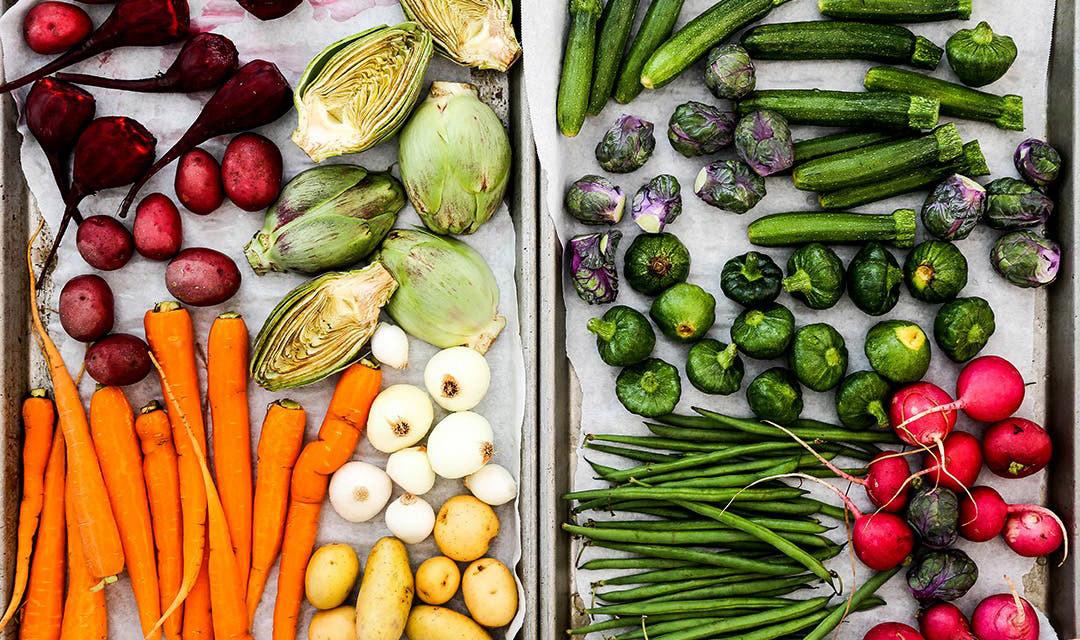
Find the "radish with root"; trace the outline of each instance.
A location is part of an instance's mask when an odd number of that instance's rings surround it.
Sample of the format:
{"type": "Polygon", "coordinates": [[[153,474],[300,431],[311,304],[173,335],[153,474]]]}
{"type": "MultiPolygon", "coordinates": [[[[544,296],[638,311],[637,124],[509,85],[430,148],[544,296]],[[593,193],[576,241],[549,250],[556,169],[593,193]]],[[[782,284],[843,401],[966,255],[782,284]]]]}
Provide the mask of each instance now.
{"type": "Polygon", "coordinates": [[[954,408],[948,408],[953,402],[951,396],[941,388],[929,382],[919,382],[901,388],[891,398],[889,410],[890,421],[899,438],[910,445],[926,447],[934,446],[951,433],[956,423],[957,414],[954,408]]]}
{"type": "Polygon", "coordinates": [[[1014,417],[995,423],[988,428],[983,435],[982,452],[988,468],[997,475],[1006,478],[1021,478],[1029,476],[1041,470],[1049,463],[1053,450],[1051,438],[1044,428],[1033,422],[1023,418],[1014,417]]]}
{"type": "Polygon", "coordinates": [[[1004,528],[1008,513],[1008,505],[999,493],[993,488],[986,486],[978,486],[970,489],[968,496],[960,498],[959,513],[959,533],[965,539],[976,542],[984,542],[992,539],[1000,534],[1004,528]]]}
{"type": "Polygon", "coordinates": [[[991,595],[980,602],[974,610],[971,621],[972,629],[979,640],[1039,640],[1039,621],[1034,609],[1027,600],[1019,596],[1014,584],[1006,578],[1009,583],[1011,593],[991,595]]]}
{"type": "Polygon", "coordinates": [[[924,473],[929,475],[926,482],[944,487],[958,493],[963,493],[976,482],[982,467],[983,459],[978,439],[965,432],[956,431],[950,434],[943,440],[939,451],[924,454],[924,473]]]}
{"type": "MultiPolygon", "coordinates": [[[[961,499],[959,513],[959,531],[961,536],[970,541],[984,542],[1000,534],[1008,546],[1019,555],[1027,557],[1040,557],[1049,555],[1067,543],[1065,526],[1057,515],[1045,507],[1029,504],[1008,504],[998,492],[990,487],[981,486],[972,488],[969,497],[961,499]]],[[[1065,556],[1069,552],[1065,546],[1065,556]]]]}
{"type": "Polygon", "coordinates": [[[967,619],[957,606],[948,602],[940,602],[921,610],[918,615],[919,629],[925,640],[977,640],[970,629],[970,625],[967,619]]]}
{"type": "Polygon", "coordinates": [[[869,630],[864,636],[862,640],[924,640],[924,637],[916,630],[908,625],[894,622],[886,622],[878,625],[869,630]]]}
{"type": "Polygon", "coordinates": [[[37,4],[26,13],[23,22],[23,36],[29,48],[36,53],[47,55],[59,54],[73,47],[86,39],[93,30],[93,24],[88,14],[81,8],[70,3],[51,0],[46,0],[37,4]]]}
{"type": "MultiPolygon", "coordinates": [[[[70,163],[72,151],[80,134],[95,117],[96,101],[92,95],[76,86],[50,78],[45,78],[34,83],[27,96],[24,111],[27,127],[42,148],[62,197],[66,198],[70,185],[70,163]]],[[[81,222],[81,217],[76,217],[77,222],[81,222]]]]}

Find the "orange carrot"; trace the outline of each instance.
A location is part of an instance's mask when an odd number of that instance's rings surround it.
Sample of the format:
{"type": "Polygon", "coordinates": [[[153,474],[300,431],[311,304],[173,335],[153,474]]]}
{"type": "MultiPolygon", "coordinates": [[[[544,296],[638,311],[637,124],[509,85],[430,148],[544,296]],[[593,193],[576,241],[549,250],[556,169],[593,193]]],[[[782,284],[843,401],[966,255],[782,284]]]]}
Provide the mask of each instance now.
{"type": "MultiPolygon", "coordinates": [[[[181,504],[176,453],[172,443],[171,427],[168,417],[157,402],[151,402],[142,408],[135,422],[135,429],[140,439],[143,456],[143,472],[150,509],[156,550],[161,609],[167,609],[181,588],[183,574],[181,504]]],[[[182,606],[164,621],[163,628],[166,640],[180,640],[183,617],[182,606]]]]}
{"type": "Polygon", "coordinates": [[[377,367],[361,361],[345,370],[338,382],[316,440],[305,445],[296,464],[291,483],[290,500],[281,555],[273,622],[273,640],[295,640],[298,615],[304,591],[305,572],[315,541],[322,504],[326,496],[330,476],[350,459],[366,424],[369,409],[380,388],[382,374],[377,367]]]}
{"type": "Polygon", "coordinates": [[[248,574],[251,561],[253,493],[252,480],[251,435],[247,389],[248,381],[249,335],[244,319],[237,313],[224,313],[215,320],[209,333],[207,348],[207,387],[213,427],[212,432],[215,477],[228,524],[239,574],[243,578],[242,595],[246,592],[248,574]]]}
{"type": "MultiPolygon", "coordinates": [[[[105,591],[95,588],[99,581],[89,572],[83,543],[80,538],[77,510],[73,501],[66,501],[66,533],[68,552],[67,559],[69,570],[67,597],[64,604],[63,616],[60,633],[60,640],[108,640],[108,627],[105,591]]],[[[65,486],[65,494],[70,495],[75,492],[78,479],[76,475],[68,473],[65,486]]]]}
{"type": "Polygon", "coordinates": [[[105,386],[98,389],[92,396],[90,404],[90,425],[93,442],[102,467],[106,486],[119,529],[127,568],[138,609],[140,623],[144,636],[149,636],[161,612],[160,596],[156,564],[153,531],[145,484],[142,473],[141,451],[135,431],[132,408],[120,387],[105,386]]]}
{"type": "Polygon", "coordinates": [[[289,499],[289,487],[293,468],[303,443],[306,415],[300,404],[289,400],[280,400],[269,404],[260,434],[254,502],[253,521],[258,524],[253,530],[252,560],[247,591],[249,621],[252,625],[271,568],[276,560],[280,549],[289,499]]]}
{"type": "Polygon", "coordinates": [[[210,569],[208,560],[209,552],[208,545],[204,545],[204,558],[195,582],[185,602],[182,638],[184,640],[213,640],[214,636],[211,609],[211,591],[209,573],[210,569]]]}
{"type": "Polygon", "coordinates": [[[76,385],[65,365],[61,355],[42,324],[38,307],[31,249],[41,226],[29,242],[26,255],[28,271],[31,317],[34,329],[40,340],[52,381],[58,421],[64,437],[69,475],[75,476],[66,497],[73,505],[76,526],[89,572],[96,584],[103,586],[114,581],[124,567],[124,557],[117,525],[112,512],[100,467],[92,444],[87,416],[76,385]]]}
{"type": "Polygon", "coordinates": [[[44,503],[41,513],[40,531],[37,537],[34,554],[29,574],[29,583],[19,629],[19,640],[59,640],[63,610],[66,563],[65,558],[66,533],[64,492],[66,475],[64,446],[61,430],[55,430],[45,473],[44,488],[44,503]]]}

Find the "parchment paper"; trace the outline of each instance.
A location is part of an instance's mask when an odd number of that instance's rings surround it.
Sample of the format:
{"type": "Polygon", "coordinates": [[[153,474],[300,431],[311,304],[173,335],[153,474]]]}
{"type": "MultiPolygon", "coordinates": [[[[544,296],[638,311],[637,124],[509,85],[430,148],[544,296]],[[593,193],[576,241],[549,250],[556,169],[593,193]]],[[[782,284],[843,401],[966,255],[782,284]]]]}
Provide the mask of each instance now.
{"type": "MultiPolygon", "coordinates": [[[[322,0],[302,4],[285,19],[260,23],[232,0],[194,0],[191,4],[192,24],[199,32],[212,30],[230,37],[238,47],[242,64],[258,57],[275,62],[294,85],[310,58],[330,42],[379,24],[395,24],[404,20],[396,0],[322,0]]],[[[505,206],[475,235],[464,239],[488,258],[501,291],[500,312],[507,317],[507,327],[486,356],[498,383],[476,410],[490,420],[496,432],[496,461],[519,477],[520,430],[524,414],[524,375],[514,274],[516,259],[513,225],[505,206]]],[[[192,310],[201,349],[213,318],[227,310],[240,311],[246,319],[253,338],[278,299],[306,278],[292,274],[255,275],[247,265],[241,247],[262,225],[262,214],[245,212],[227,203],[205,218],[183,211],[185,247],[208,246],[230,255],[240,268],[244,280],[238,295],[219,307],[192,310]]],[[[209,93],[190,96],[137,94],[90,88],[97,100],[97,115],[126,115],[136,118],[158,137],[158,154],[164,153],[195,118],[209,93]]],[[[136,256],[124,269],[101,274],[111,285],[116,299],[116,331],[143,336],[143,313],[157,301],[171,299],[164,285],[164,265],[136,256]]],[[[74,67],[78,71],[116,77],[148,77],[169,66],[180,45],[166,47],[117,50],[74,67]]],[[[290,397],[302,403],[308,414],[308,439],[316,434],[337,376],[325,382],[275,395],[251,385],[252,445],[257,443],[265,406],[275,398],[290,397]]],[[[22,161],[29,185],[50,228],[55,228],[63,208],[39,147],[20,122],[24,139],[22,161]]],[[[381,514],[367,523],[351,524],[341,519],[326,502],[319,529],[319,543],[349,542],[364,562],[373,542],[389,534],[381,514]]],[[[5,77],[17,77],[41,64],[44,59],[26,48],[20,33],[23,16],[34,3],[21,1],[0,19],[5,77]]],[[[111,637],[118,640],[141,639],[127,577],[108,589],[111,637]]],[[[489,554],[514,568],[520,559],[519,515],[515,502],[496,508],[503,528],[489,554]]],[[[259,132],[275,141],[284,155],[286,180],[313,164],[289,139],[297,118],[294,111],[259,132]]],[[[423,366],[437,349],[411,338],[410,367],[403,371],[384,368],[384,385],[405,381],[423,387],[423,366]]],[[[396,162],[396,138],[362,154],[333,159],[381,171],[396,162]]],[[[74,275],[92,271],[76,253],[73,232],[68,233],[53,280],[61,285],[74,275]]],[[[270,638],[277,569],[273,570],[256,619],[254,634],[259,639],[270,638]]],[[[72,371],[79,370],[84,346],[65,336],[54,313],[48,326],[72,371]]],[[[86,200],[81,208],[84,215],[113,214],[127,189],[115,189],[86,200]]],[[[469,71],[436,56],[425,80],[469,80],[469,71]]],[[[467,491],[460,481],[441,480],[424,498],[437,510],[445,499],[467,491]]],[[[133,407],[162,395],[154,375],[127,390],[133,407]]],[[[172,197],[175,163],[158,174],[141,193],[163,192],[172,197]]],[[[364,437],[353,457],[383,466],[386,456],[374,450],[364,437]]],[[[414,566],[439,552],[430,540],[408,548],[414,566]]],[[[229,138],[220,138],[201,145],[219,159],[229,138]]],[[[420,224],[410,205],[399,217],[397,227],[420,224]]],[[[83,5],[98,24],[111,7],[83,5]]],[[[297,637],[304,638],[312,609],[305,603],[297,637]]],[[[515,619],[499,636],[514,637],[520,629],[523,611],[515,619]]],[[[86,375],[80,387],[87,400],[95,385],[86,375]]],[[[460,597],[452,606],[465,613],[460,597]]],[[[15,97],[21,101],[28,89],[23,89],[15,97]]],[[[55,309],[55,295],[46,303],[55,309]]],[[[519,580],[519,601],[525,602],[519,580]]],[[[437,408],[436,421],[446,414],[437,408]]],[[[394,499],[403,492],[395,486],[394,499]]]]}
{"type": "MultiPolygon", "coordinates": [[[[768,196],[743,216],[710,207],[693,194],[693,181],[702,166],[719,158],[735,157],[731,149],[714,156],[688,159],[675,152],[666,139],[667,122],[675,107],[688,99],[718,105],[704,86],[700,61],[669,86],[654,92],[647,91],[627,106],[612,102],[573,139],[562,137],[555,128],[555,99],[567,18],[565,1],[528,3],[524,13],[527,89],[540,159],[548,181],[544,196],[564,242],[573,235],[597,229],[578,224],[563,210],[562,199],[567,186],[582,175],[602,172],[594,157],[594,147],[619,113],[630,113],[654,122],[657,141],[654,156],[636,173],[607,176],[627,194],[627,215],[618,228],[624,232],[617,263],[622,269],[622,254],[639,230],[629,218],[629,203],[637,189],[656,174],[671,173],[682,185],[684,212],[668,229],[688,245],[692,258],[690,281],[703,287],[717,298],[717,321],[709,335],[729,343],[729,329],[740,308],[721,294],[718,279],[723,262],[752,248],[744,235],[747,224],[765,214],[781,211],[818,209],[812,195],[793,188],[789,175],[767,179],[768,196]]],[[[1020,54],[1007,76],[985,89],[993,92],[1022,94],[1025,102],[1026,132],[1005,132],[990,124],[956,121],[965,140],[978,138],[995,177],[1016,175],[1010,158],[1015,147],[1025,137],[1046,135],[1046,83],[1054,7],[1053,1],[980,0],[970,20],[908,26],[941,46],[954,31],[987,19],[995,29],[1014,37],[1020,54]]],[[[997,314],[997,330],[983,353],[1000,354],[1016,364],[1028,381],[1042,383],[1043,363],[1037,360],[1036,341],[1043,340],[1043,329],[1035,324],[1042,293],[1012,287],[994,273],[986,256],[998,233],[981,227],[959,244],[970,264],[970,279],[962,295],[985,297],[997,314]]],[[[584,304],[564,278],[567,313],[567,351],[583,390],[582,432],[647,433],[637,417],[625,411],[614,396],[614,380],[619,371],[603,364],[596,353],[594,337],[585,330],[586,320],[606,310],[584,304]]],[[[856,61],[757,62],[757,88],[815,88],[860,91],[868,62],[856,61]]],[[[1002,575],[1018,580],[1032,569],[1033,561],[1016,556],[999,539],[979,545],[958,544],[976,560],[982,573],[975,587],[957,604],[968,614],[985,595],[1008,590],[1002,575]]],[[[869,368],[862,347],[867,329],[879,320],[862,314],[846,296],[830,311],[814,311],[784,294],[779,301],[793,309],[798,325],[827,321],[839,330],[848,344],[850,372],[869,368]]],[[[917,607],[899,576],[878,592],[890,603],[868,615],[853,615],[836,637],[855,640],[878,621],[894,620],[913,624],[917,607]]],[[[731,396],[706,396],[694,390],[683,375],[683,396],[678,411],[690,414],[690,406],[704,406],[733,415],[749,415],[742,390],[758,372],[781,363],[744,358],[746,373],[741,391],[731,396]]],[[[992,484],[1010,501],[1037,501],[1045,486],[1045,472],[1024,480],[1001,480],[984,469],[979,484],[992,484]]],[[[930,336],[937,306],[918,302],[905,292],[889,317],[917,321],[930,336]]],[[[822,19],[813,0],[794,0],[773,10],[766,23],[822,19]]],[[[834,422],[833,393],[817,393],[804,389],[805,416],[834,422]]],[[[952,391],[958,367],[938,351],[926,378],[952,391]]],[[[889,212],[900,207],[920,208],[925,194],[921,193],[865,206],[858,211],[889,212]]],[[[686,348],[660,337],[655,355],[685,370],[686,348]]],[[[1042,387],[1029,387],[1028,400],[1018,414],[1043,423],[1042,387]]],[[[828,564],[843,577],[847,591],[869,575],[861,566],[853,584],[850,560],[845,553],[828,564]]],[[[623,284],[617,302],[647,311],[650,300],[623,284]]],[[[603,578],[601,571],[576,573],[577,590],[587,604],[590,600],[590,582],[603,578]]],[[[578,489],[599,486],[587,464],[577,464],[573,486],[578,489]]],[[[707,0],[686,0],[679,24],[694,17],[713,4],[707,0]]],[[[827,133],[829,129],[793,126],[796,141],[827,133]]],[[[626,461],[590,451],[588,457],[603,464],[627,465],[626,461]]],[[[783,267],[791,250],[768,248],[766,252],[783,267]]],[[[934,75],[955,80],[945,59],[934,75]]],[[[861,489],[851,491],[861,507],[869,506],[861,489]]],[[[837,249],[847,265],[856,248],[837,249]]],[[[1043,638],[1057,637],[1044,620],[1043,638]]],[[[961,418],[960,429],[972,430],[975,426],[961,418]]],[[[902,263],[905,252],[892,250],[902,263]]],[[[919,241],[927,237],[920,224],[919,241]]],[[[638,20],[648,2],[641,2],[638,20]]],[[[590,549],[582,560],[598,553],[590,549]]]]}

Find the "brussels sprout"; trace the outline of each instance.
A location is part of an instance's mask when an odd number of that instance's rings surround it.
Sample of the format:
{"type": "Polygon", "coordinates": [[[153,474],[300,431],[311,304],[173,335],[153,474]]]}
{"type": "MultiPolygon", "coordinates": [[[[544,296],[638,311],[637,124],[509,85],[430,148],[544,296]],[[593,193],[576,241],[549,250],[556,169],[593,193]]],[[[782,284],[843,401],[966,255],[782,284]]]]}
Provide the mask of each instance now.
{"type": "Polygon", "coordinates": [[[922,210],[922,220],[927,231],[937,238],[944,240],[957,240],[966,238],[985,214],[987,199],[986,190],[977,182],[959,174],[954,174],[936,186],[925,201],[922,210]]]}
{"type": "Polygon", "coordinates": [[[580,235],[571,239],[569,243],[569,272],[574,287],[579,297],[589,304],[602,304],[614,301],[618,293],[618,278],[615,262],[615,252],[623,234],[619,231],[613,231],[580,235]]]}
{"type": "Polygon", "coordinates": [[[596,158],[603,169],[612,173],[628,173],[639,169],[650,157],[655,147],[654,128],[652,123],[636,116],[622,114],[605,134],[595,149],[596,158]]]}
{"type": "Polygon", "coordinates": [[[655,334],[647,318],[638,311],[623,305],[616,305],[607,310],[601,317],[591,318],[586,325],[589,331],[597,336],[596,343],[601,358],[607,365],[624,367],[639,363],[651,354],[655,345],[655,334]]]}
{"type": "Polygon", "coordinates": [[[814,391],[823,392],[835,387],[845,375],[848,362],[848,354],[843,337],[830,325],[823,323],[816,323],[801,327],[795,332],[790,353],[790,361],[791,367],[800,383],[814,391]]]}
{"type": "Polygon", "coordinates": [[[1011,37],[995,34],[988,23],[984,21],[972,29],[962,29],[953,34],[946,42],[946,52],[951,67],[964,84],[974,87],[984,86],[995,81],[1005,75],[1017,56],[1017,48],[1011,37]]]}
{"type": "Polygon", "coordinates": [[[967,262],[961,251],[952,243],[934,240],[930,240],[919,244],[908,254],[904,267],[905,281],[912,296],[925,302],[938,303],[955,298],[967,284],[968,272],[967,262]]]}
{"type": "Polygon", "coordinates": [[[755,307],[773,302],[780,293],[783,274],[780,268],[767,254],[752,251],[729,259],[723,266],[720,278],[721,289],[728,298],[746,307],[755,307]]]}
{"type": "Polygon", "coordinates": [[[715,298],[698,285],[683,283],[678,283],[667,289],[654,300],[650,309],[650,316],[663,333],[670,338],[679,342],[689,343],[698,340],[711,328],[715,321],[715,298]]]}
{"type": "Polygon", "coordinates": [[[976,356],[985,346],[996,328],[994,312],[987,301],[980,297],[956,298],[945,304],[938,310],[934,324],[934,340],[950,359],[956,362],[965,362],[976,356]]]}
{"type": "Polygon", "coordinates": [[[956,495],[948,489],[938,486],[920,490],[911,498],[907,510],[907,520],[920,539],[923,545],[932,549],[942,549],[952,546],[958,538],[959,510],[959,502],[956,495]]]}
{"type": "Polygon", "coordinates": [[[739,100],[755,89],[756,82],[755,68],[749,53],[741,46],[734,44],[728,44],[713,48],[707,55],[704,78],[706,86],[715,97],[724,99],[739,100]]]}
{"type": "Polygon", "coordinates": [[[760,110],[748,114],[739,120],[735,128],[734,139],[737,155],[744,161],[760,176],[767,176],[790,169],[794,162],[794,149],[790,130],[786,119],[778,113],[770,110],[760,110]]]}
{"type": "Polygon", "coordinates": [[[787,263],[787,276],[782,282],[783,289],[813,309],[826,309],[834,306],[843,294],[845,273],[841,260],[833,250],[819,243],[811,243],[800,247],[793,252],[787,263]]]}
{"type": "Polygon", "coordinates": [[[736,317],[730,330],[732,342],[737,345],[738,349],[752,358],[761,359],[777,358],[785,353],[793,338],[794,330],[794,317],[790,310],[778,303],[771,303],[760,308],[746,309],[736,317]]]}
{"type": "Polygon", "coordinates": [[[564,197],[564,206],[575,219],[586,224],[616,224],[622,220],[625,204],[625,196],[620,188],[602,176],[594,175],[586,175],[571,184],[564,197]]]}
{"type": "Polygon", "coordinates": [[[641,229],[648,233],[657,233],[663,231],[666,226],[674,221],[682,213],[682,199],[678,180],[673,176],[665,174],[655,177],[637,191],[633,200],[631,213],[634,220],[641,229]]]}
{"type": "Polygon", "coordinates": [[[1045,223],[1054,210],[1054,202],[1032,185],[1017,179],[1005,177],[994,180],[986,185],[987,197],[986,222],[992,228],[1004,230],[1014,230],[1034,227],[1045,223]]]}
{"type": "Polygon", "coordinates": [[[686,368],[687,376],[693,386],[704,393],[719,395],[729,395],[739,390],[744,374],[744,365],[736,350],[736,344],[727,345],[714,339],[705,339],[690,347],[686,368]]]}
{"type": "Polygon", "coordinates": [[[936,600],[951,601],[963,597],[978,579],[978,567],[965,552],[956,549],[932,550],[916,558],[907,572],[907,582],[913,596],[921,603],[928,603],[936,600]]]}
{"type": "Polygon", "coordinates": [[[912,322],[900,320],[887,320],[874,325],[867,334],[864,346],[864,351],[873,370],[890,382],[898,384],[917,382],[927,373],[931,358],[931,349],[926,335],[918,325],[912,322]]]}
{"type": "Polygon", "coordinates": [[[1014,163],[1017,170],[1023,178],[1032,184],[1041,187],[1046,187],[1057,180],[1062,164],[1062,159],[1057,150],[1045,141],[1029,138],[1019,144],[1014,154],[1014,163]]]}
{"type": "Polygon", "coordinates": [[[688,276],[691,262],[690,253],[683,243],[672,233],[660,233],[658,234],[640,234],[633,240],[624,257],[624,275],[628,283],[634,290],[647,295],[656,295],[673,285],[686,280],[688,276]]]}
{"type": "Polygon", "coordinates": [[[858,371],[847,376],[841,383],[836,395],[835,401],[838,418],[845,427],[858,430],[875,429],[884,431],[891,428],[887,409],[891,395],[890,384],[875,371],[858,371]]]}
{"type": "Polygon", "coordinates": [[[677,106],[669,121],[668,137],[672,147],[685,157],[710,155],[732,144],[735,125],[735,115],[729,111],[723,111],[713,106],[693,101],[689,101],[677,106]]]}
{"type": "Polygon", "coordinates": [[[673,366],[659,359],[649,358],[635,365],[622,369],[616,380],[616,395],[622,405],[630,412],[646,417],[659,417],[673,412],[681,396],[681,384],[678,370],[673,366]]]}
{"type": "Polygon", "coordinates": [[[855,305],[865,313],[874,316],[883,315],[892,309],[898,301],[900,287],[903,280],[903,273],[891,252],[879,242],[869,242],[862,247],[849,264],[847,272],[847,285],[849,296],[855,305]]]}
{"type": "Polygon", "coordinates": [[[1004,235],[998,239],[991,251],[991,262],[995,270],[1012,284],[1021,287],[1040,287],[1052,283],[1057,277],[1060,265],[1061,249],[1056,242],[1030,231],[1015,231],[1004,235]]]}
{"type": "Polygon", "coordinates": [[[702,168],[695,180],[694,188],[697,196],[710,205],[725,210],[740,214],[749,211],[766,195],[765,181],[746,163],[735,160],[724,160],[712,163],[702,168]]]}
{"type": "Polygon", "coordinates": [[[746,396],[751,410],[759,419],[771,421],[784,425],[792,423],[799,418],[803,408],[802,392],[798,381],[792,372],[782,367],[773,367],[759,374],[747,387],[746,396]]]}

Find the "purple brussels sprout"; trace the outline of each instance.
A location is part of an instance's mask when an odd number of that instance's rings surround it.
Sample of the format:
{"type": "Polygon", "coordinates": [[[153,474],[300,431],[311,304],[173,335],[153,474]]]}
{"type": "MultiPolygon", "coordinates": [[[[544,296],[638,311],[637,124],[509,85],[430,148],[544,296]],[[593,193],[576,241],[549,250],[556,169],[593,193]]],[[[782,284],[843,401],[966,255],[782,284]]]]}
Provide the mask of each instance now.
{"type": "Polygon", "coordinates": [[[622,114],[605,134],[596,147],[595,154],[600,166],[608,172],[617,173],[628,173],[639,169],[650,157],[655,147],[654,128],[653,123],[632,115],[622,114]]]}
{"type": "Polygon", "coordinates": [[[909,588],[913,596],[921,603],[936,601],[952,601],[960,598],[974,585],[978,577],[978,567],[965,552],[957,549],[932,550],[916,558],[906,575],[909,588]]]}
{"type": "Polygon", "coordinates": [[[1062,159],[1058,151],[1045,141],[1031,138],[1022,142],[1017,148],[1014,155],[1014,163],[1021,176],[1031,184],[1041,187],[1045,187],[1057,180],[1062,164],[1062,159]]]}
{"type": "Polygon", "coordinates": [[[618,293],[618,277],[615,262],[616,248],[623,234],[619,231],[613,230],[608,232],[579,235],[569,241],[569,266],[572,283],[579,297],[589,304],[602,304],[614,301],[618,293]]]}
{"type": "Polygon", "coordinates": [[[699,156],[712,154],[732,144],[735,121],[734,114],[699,102],[689,101],[677,106],[669,121],[668,138],[673,148],[685,157],[699,156]]]}
{"type": "Polygon", "coordinates": [[[986,210],[987,196],[986,191],[980,184],[969,178],[958,174],[954,174],[936,186],[928,196],[922,208],[922,220],[928,232],[940,239],[953,241],[966,238],[982,218],[986,210]]]}
{"type": "Polygon", "coordinates": [[[737,124],[734,135],[734,142],[738,156],[748,164],[759,176],[768,176],[789,169],[794,163],[794,150],[790,130],[786,119],[780,114],[770,110],[761,110],[747,114],[737,124]]]}
{"type": "Polygon", "coordinates": [[[673,176],[665,174],[655,177],[637,191],[633,200],[631,214],[634,220],[641,229],[648,233],[660,233],[682,213],[682,201],[680,185],[677,179],[673,176]]]}
{"type": "Polygon", "coordinates": [[[755,68],[749,53],[741,46],[734,44],[728,44],[714,48],[708,53],[705,70],[705,82],[707,87],[716,98],[738,100],[754,90],[756,83],[755,68]]]}
{"type": "Polygon", "coordinates": [[[994,180],[986,185],[987,201],[985,220],[990,227],[1003,230],[1013,230],[1029,228],[1041,225],[1047,221],[1054,209],[1054,202],[1035,187],[1018,179],[1005,177],[994,180]]]}
{"type": "Polygon", "coordinates": [[[1060,267],[1061,249],[1056,242],[1030,231],[1015,231],[1001,236],[992,248],[990,256],[992,265],[997,272],[1012,284],[1021,287],[1030,288],[1048,285],[1056,279],[1060,267]]]}
{"type": "Polygon", "coordinates": [[[907,521],[918,535],[924,546],[933,549],[942,549],[950,547],[958,539],[959,503],[956,494],[946,488],[938,486],[919,491],[911,498],[907,510],[907,521]]]}
{"type": "Polygon", "coordinates": [[[766,194],[765,180],[746,163],[735,159],[715,162],[706,166],[699,172],[694,185],[695,193],[705,202],[715,207],[741,214],[753,208],[766,194]]]}
{"type": "Polygon", "coordinates": [[[587,175],[572,183],[567,191],[564,200],[564,205],[568,212],[577,220],[589,225],[606,224],[617,224],[623,217],[626,198],[620,188],[602,176],[594,175],[587,175]]]}

